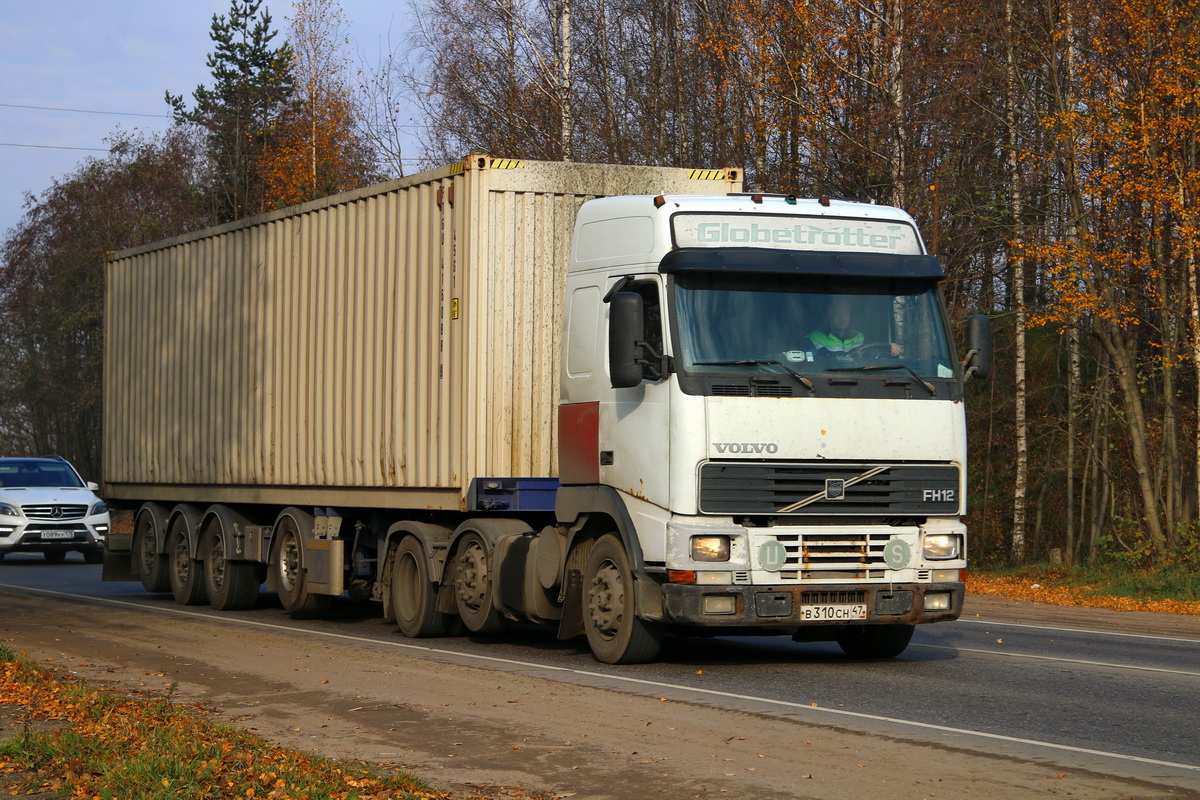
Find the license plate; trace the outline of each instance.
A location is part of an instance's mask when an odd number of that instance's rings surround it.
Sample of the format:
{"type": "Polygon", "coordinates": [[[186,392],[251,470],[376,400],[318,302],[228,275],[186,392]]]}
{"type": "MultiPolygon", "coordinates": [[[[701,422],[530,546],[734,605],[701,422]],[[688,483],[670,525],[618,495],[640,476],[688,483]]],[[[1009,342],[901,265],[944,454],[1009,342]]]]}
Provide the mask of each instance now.
{"type": "Polygon", "coordinates": [[[74,531],[58,530],[45,530],[41,532],[41,538],[43,541],[50,540],[68,540],[74,538],[74,531]]]}
{"type": "Polygon", "coordinates": [[[805,621],[842,621],[863,620],[867,619],[867,605],[863,604],[837,604],[805,605],[801,606],[801,618],[805,621]]]}

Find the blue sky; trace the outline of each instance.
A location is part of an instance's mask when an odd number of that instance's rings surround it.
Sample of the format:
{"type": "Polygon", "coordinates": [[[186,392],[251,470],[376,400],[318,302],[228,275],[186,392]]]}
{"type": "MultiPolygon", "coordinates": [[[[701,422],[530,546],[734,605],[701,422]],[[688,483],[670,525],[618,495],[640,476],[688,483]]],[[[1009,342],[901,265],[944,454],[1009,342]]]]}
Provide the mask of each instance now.
{"type": "MultiPolygon", "coordinates": [[[[170,124],[163,96],[166,90],[188,97],[197,85],[211,82],[205,61],[213,46],[209,37],[213,13],[227,14],[230,0],[4,0],[0,5],[0,236],[22,217],[25,191],[39,194],[89,156],[101,156],[105,148],[105,139],[115,128],[161,131],[170,124]]],[[[381,49],[400,44],[408,26],[409,6],[405,0],[340,0],[340,5],[350,27],[350,55],[376,60],[381,49]]],[[[276,28],[284,37],[291,8],[289,0],[265,0],[276,28]]]]}

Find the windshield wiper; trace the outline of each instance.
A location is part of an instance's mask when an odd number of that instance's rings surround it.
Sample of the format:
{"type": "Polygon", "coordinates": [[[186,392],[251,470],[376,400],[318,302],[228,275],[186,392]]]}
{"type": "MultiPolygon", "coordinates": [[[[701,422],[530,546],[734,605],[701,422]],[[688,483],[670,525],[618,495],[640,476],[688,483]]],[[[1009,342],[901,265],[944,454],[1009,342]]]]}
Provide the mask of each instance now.
{"type": "Polygon", "coordinates": [[[748,366],[771,365],[780,367],[810,391],[815,393],[815,389],[810,379],[783,362],[776,359],[747,359],[743,360],[715,361],[696,362],[695,366],[748,366]]]}
{"type": "Polygon", "coordinates": [[[936,387],[922,378],[916,371],[906,364],[900,363],[890,364],[867,365],[852,367],[829,368],[825,371],[832,372],[860,372],[875,371],[889,369],[902,369],[906,371],[924,388],[932,395],[937,396],[936,387]]]}

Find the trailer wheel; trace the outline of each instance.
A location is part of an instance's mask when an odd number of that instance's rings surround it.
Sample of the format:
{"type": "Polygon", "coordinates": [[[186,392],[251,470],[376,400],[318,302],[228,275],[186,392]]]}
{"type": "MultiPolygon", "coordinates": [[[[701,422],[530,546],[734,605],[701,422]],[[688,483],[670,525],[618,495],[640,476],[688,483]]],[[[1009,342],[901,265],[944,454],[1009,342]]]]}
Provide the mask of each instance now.
{"type": "Polygon", "coordinates": [[[876,659],[892,658],[901,654],[907,647],[912,637],[915,625],[884,625],[856,626],[848,629],[838,637],[837,642],[845,654],[853,658],[876,659]]]}
{"type": "Polygon", "coordinates": [[[392,609],[400,632],[406,637],[417,638],[439,637],[447,635],[456,619],[437,610],[437,589],[428,576],[428,567],[422,545],[416,537],[406,536],[400,541],[394,553],[390,588],[392,609]]]}
{"type": "Polygon", "coordinates": [[[176,602],[182,605],[199,605],[205,603],[207,598],[200,565],[192,559],[187,533],[188,521],[183,515],[177,515],[170,525],[168,536],[168,568],[171,590],[176,602]]]}
{"type": "Polygon", "coordinates": [[[507,619],[495,609],[492,600],[494,588],[489,553],[483,540],[477,533],[470,533],[463,538],[459,547],[455,579],[455,596],[460,618],[469,631],[476,634],[489,634],[498,632],[507,627],[507,619]]]}
{"type": "Polygon", "coordinates": [[[272,566],[279,599],[285,611],[295,615],[311,614],[328,606],[331,602],[331,596],[312,594],[307,587],[307,579],[304,564],[304,546],[296,520],[286,515],[277,520],[276,527],[279,544],[272,566]]]}
{"type": "Polygon", "coordinates": [[[200,551],[203,555],[205,588],[212,606],[221,610],[243,610],[253,607],[257,598],[259,584],[254,563],[227,559],[225,535],[218,520],[212,520],[201,541],[200,551]]]}
{"type": "Polygon", "coordinates": [[[139,510],[135,524],[133,547],[134,556],[137,560],[138,571],[142,585],[147,592],[160,593],[170,591],[171,587],[168,559],[167,555],[158,553],[159,529],[165,524],[164,515],[159,507],[145,504],[139,510]]]}
{"type": "Polygon", "coordinates": [[[646,663],[655,659],[661,649],[663,634],[662,625],[638,618],[635,613],[633,575],[624,546],[617,535],[608,534],[597,540],[586,564],[583,603],[586,636],[594,657],[601,662],[613,664],[646,663]]]}

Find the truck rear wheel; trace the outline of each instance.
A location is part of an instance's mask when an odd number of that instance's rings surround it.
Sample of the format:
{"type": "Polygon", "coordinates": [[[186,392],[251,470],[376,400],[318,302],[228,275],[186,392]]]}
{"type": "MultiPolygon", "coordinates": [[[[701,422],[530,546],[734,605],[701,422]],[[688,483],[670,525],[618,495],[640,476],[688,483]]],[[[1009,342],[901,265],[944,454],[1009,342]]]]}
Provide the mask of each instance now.
{"type": "Polygon", "coordinates": [[[450,615],[439,612],[437,608],[437,589],[428,576],[428,566],[421,542],[415,536],[405,536],[398,545],[393,556],[390,588],[392,609],[400,632],[405,636],[412,638],[438,637],[447,635],[456,620],[450,615]]]}
{"type": "Polygon", "coordinates": [[[135,525],[133,544],[133,554],[136,559],[140,580],[146,592],[159,593],[171,591],[168,556],[158,552],[158,543],[162,537],[161,531],[165,526],[165,510],[156,504],[146,503],[139,509],[135,525]]]}
{"type": "Polygon", "coordinates": [[[495,609],[492,601],[494,589],[490,555],[483,539],[477,533],[469,533],[462,539],[456,561],[455,584],[455,598],[460,617],[469,631],[476,634],[489,634],[499,632],[507,626],[507,619],[495,609]]]}
{"type": "Polygon", "coordinates": [[[597,541],[588,559],[584,574],[583,601],[584,625],[589,645],[595,658],[604,663],[617,664],[644,663],[654,660],[661,649],[663,634],[661,625],[638,618],[635,613],[635,596],[632,570],[622,541],[615,534],[607,534],[597,541]]]}
{"type": "Polygon", "coordinates": [[[182,605],[199,605],[205,603],[207,598],[200,564],[192,559],[188,533],[191,522],[185,514],[181,513],[175,515],[170,524],[167,542],[169,580],[172,593],[176,602],[182,605]]]}
{"type": "Polygon", "coordinates": [[[255,566],[251,562],[228,559],[224,532],[219,521],[212,519],[201,540],[200,550],[203,555],[205,588],[212,606],[221,610],[243,610],[253,607],[257,598],[259,583],[255,566]]]}
{"type": "Polygon", "coordinates": [[[304,561],[304,546],[299,523],[292,515],[285,514],[278,519],[275,526],[279,544],[271,565],[279,599],[285,611],[295,615],[311,614],[327,607],[331,601],[330,596],[313,594],[308,589],[304,561]]]}
{"type": "Polygon", "coordinates": [[[907,647],[912,637],[915,625],[864,625],[850,628],[838,637],[837,642],[845,654],[853,658],[877,659],[892,658],[901,654],[907,647]]]}

